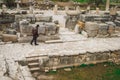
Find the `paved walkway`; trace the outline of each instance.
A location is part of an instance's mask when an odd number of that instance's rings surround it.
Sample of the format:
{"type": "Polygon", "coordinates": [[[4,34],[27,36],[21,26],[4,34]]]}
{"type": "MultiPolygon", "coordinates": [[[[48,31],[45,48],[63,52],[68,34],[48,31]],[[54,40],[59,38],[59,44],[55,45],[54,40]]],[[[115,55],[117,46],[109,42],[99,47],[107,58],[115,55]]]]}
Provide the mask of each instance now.
{"type": "Polygon", "coordinates": [[[60,35],[61,40],[63,40],[63,43],[57,43],[51,44],[39,43],[39,45],[38,46],[34,46],[33,44],[33,46],[28,43],[18,43],[10,44],[0,45],[0,54],[2,54],[6,56],[8,58],[12,58],[16,60],[26,59],[25,58],[26,56],[35,55],[46,55],[50,56],[57,55],[63,56],[64,55],[70,55],[83,54],[87,52],[92,52],[90,53],[98,52],[111,51],[109,50],[113,51],[116,50],[120,50],[120,37],[114,38],[87,38],[82,35],[78,34],[76,34],[72,31],[69,31],[69,30],[65,28],[61,28],[59,33],[60,35]]]}
{"type": "Polygon", "coordinates": [[[88,39],[84,36],[79,34],[74,33],[74,31],[70,31],[66,28],[60,28],[60,32],[59,32],[61,40],[64,42],[69,42],[80,41],[88,39]]]}

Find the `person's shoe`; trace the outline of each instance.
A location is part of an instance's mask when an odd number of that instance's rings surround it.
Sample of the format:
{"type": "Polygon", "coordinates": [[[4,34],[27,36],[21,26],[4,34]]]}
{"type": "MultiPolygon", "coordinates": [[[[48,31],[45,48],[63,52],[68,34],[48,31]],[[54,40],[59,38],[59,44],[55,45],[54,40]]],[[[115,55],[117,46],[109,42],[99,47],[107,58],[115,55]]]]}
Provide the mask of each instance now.
{"type": "Polygon", "coordinates": [[[32,43],[29,44],[34,45],[32,43]]]}
{"type": "Polygon", "coordinates": [[[40,44],[36,44],[34,45],[38,45],[40,44]]]}

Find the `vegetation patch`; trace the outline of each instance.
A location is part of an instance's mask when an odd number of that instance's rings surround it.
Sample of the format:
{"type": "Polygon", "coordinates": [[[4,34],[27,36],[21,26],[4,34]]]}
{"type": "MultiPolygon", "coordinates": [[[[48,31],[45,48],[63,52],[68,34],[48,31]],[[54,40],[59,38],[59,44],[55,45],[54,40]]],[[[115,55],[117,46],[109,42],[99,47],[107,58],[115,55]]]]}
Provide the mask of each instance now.
{"type": "Polygon", "coordinates": [[[51,71],[46,74],[49,75],[54,75],[55,79],[54,77],[54,80],[119,80],[120,78],[120,65],[115,64],[111,62],[103,62],[105,63],[93,64],[81,64],[80,66],[74,67],[76,66],[70,67],[66,67],[71,69],[71,71],[67,71],[63,70],[66,68],[59,69],[56,71],[51,71]]]}

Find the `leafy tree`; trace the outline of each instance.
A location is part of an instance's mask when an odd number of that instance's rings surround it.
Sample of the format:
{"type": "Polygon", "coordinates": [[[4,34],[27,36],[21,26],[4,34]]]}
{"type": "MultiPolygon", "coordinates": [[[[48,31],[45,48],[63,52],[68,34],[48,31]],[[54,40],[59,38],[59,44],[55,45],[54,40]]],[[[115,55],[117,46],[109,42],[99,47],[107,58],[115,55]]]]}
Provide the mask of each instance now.
{"type": "Polygon", "coordinates": [[[98,7],[102,2],[103,4],[103,0],[95,0],[95,5],[98,7]]]}
{"type": "Polygon", "coordinates": [[[112,2],[116,3],[120,3],[120,0],[109,0],[112,2]]]}
{"type": "Polygon", "coordinates": [[[71,1],[69,0],[51,0],[54,1],[65,2],[71,1]]]}
{"type": "Polygon", "coordinates": [[[91,4],[95,3],[96,6],[98,6],[102,3],[104,3],[104,0],[72,0],[74,1],[82,3],[86,3],[91,4]]]}
{"type": "Polygon", "coordinates": [[[14,6],[15,0],[4,0],[4,3],[10,8],[14,6]]]}
{"type": "Polygon", "coordinates": [[[70,0],[59,0],[62,2],[68,2],[70,0]]]}
{"type": "Polygon", "coordinates": [[[85,3],[89,0],[72,0],[75,2],[85,3]]]}

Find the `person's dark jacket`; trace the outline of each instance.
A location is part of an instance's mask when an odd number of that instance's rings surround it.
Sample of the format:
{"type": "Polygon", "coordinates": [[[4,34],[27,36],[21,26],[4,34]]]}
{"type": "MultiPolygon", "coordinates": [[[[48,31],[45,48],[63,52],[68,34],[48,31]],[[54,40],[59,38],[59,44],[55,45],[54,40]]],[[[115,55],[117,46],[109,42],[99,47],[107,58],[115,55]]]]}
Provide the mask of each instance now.
{"type": "Polygon", "coordinates": [[[39,37],[38,36],[38,28],[33,28],[32,31],[33,36],[39,37]]]}

